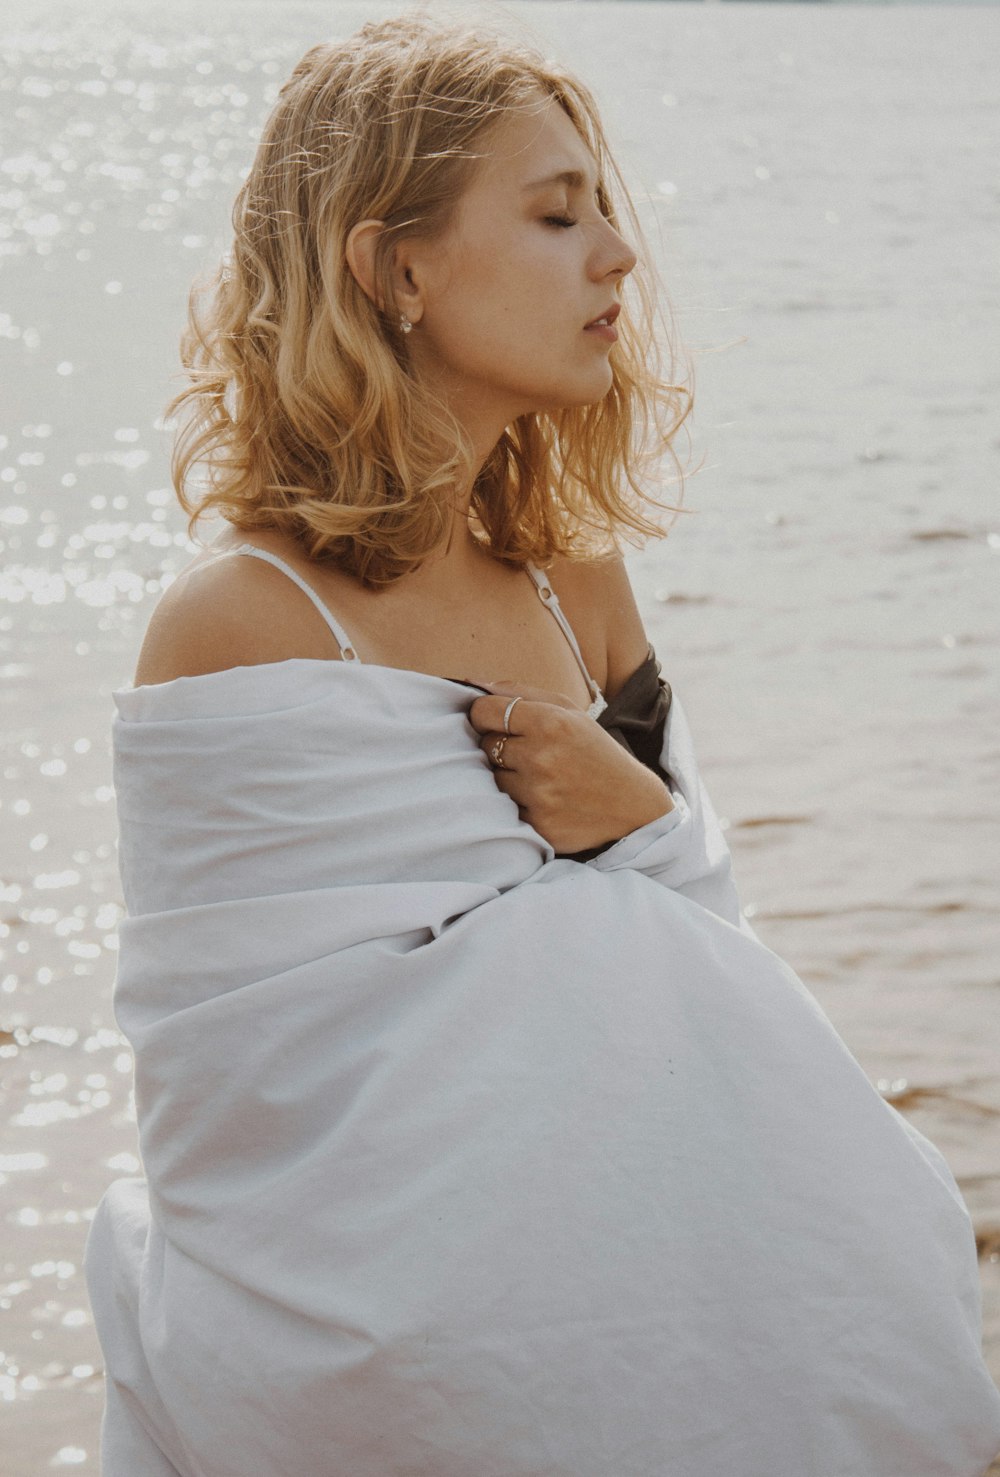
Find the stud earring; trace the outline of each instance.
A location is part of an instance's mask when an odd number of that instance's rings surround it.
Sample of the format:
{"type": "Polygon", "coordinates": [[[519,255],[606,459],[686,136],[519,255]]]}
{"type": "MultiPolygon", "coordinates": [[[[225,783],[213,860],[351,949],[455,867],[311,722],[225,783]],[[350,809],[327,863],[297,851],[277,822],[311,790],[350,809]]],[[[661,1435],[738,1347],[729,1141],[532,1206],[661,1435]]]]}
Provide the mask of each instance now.
{"type": "Polygon", "coordinates": [[[399,327],[403,333],[408,333],[412,330],[413,325],[405,314],[401,314],[399,327]]]}

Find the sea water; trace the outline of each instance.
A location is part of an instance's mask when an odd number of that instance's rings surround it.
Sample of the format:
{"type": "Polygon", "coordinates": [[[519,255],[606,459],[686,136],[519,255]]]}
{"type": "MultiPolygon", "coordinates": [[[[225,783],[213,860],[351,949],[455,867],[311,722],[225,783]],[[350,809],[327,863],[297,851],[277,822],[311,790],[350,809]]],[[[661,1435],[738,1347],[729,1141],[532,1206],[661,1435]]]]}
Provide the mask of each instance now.
{"type": "MultiPolygon", "coordinates": [[[[705,779],[726,826],[746,909],[761,937],[798,970],[879,1089],[948,1155],[980,1232],[989,1353],[1000,1376],[1000,841],[1000,621],[997,72],[1000,19],[989,8],[541,3],[482,7],[576,69],[597,94],[695,367],[695,395],[685,507],[666,539],[628,556],[647,632],[692,721],[705,779]]],[[[306,47],[396,7],[349,4],[27,5],[7,7],[0,42],[0,676],[3,746],[0,821],[0,1294],[5,1475],[21,1477],[64,1465],[95,1473],[102,1369],[80,1268],[87,1223],[108,1181],[139,1171],[127,1047],[110,1010],[121,911],[109,754],[110,690],[130,680],[142,631],[156,599],[191,553],[170,485],[164,404],[178,386],[176,349],[190,280],[226,247],[229,209],[280,81],[306,47]]]]}

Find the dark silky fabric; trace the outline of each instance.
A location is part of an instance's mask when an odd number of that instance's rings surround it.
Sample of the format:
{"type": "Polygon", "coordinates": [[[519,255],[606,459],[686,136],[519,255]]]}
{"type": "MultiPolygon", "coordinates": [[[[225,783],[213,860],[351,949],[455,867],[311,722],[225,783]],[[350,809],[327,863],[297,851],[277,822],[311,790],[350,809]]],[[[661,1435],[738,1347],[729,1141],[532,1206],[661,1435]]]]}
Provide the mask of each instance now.
{"type": "MultiPolygon", "coordinates": [[[[659,764],[666,722],[672,697],[670,685],[660,674],[660,667],[653,649],[649,644],[647,658],[632,674],[596,720],[618,742],[669,785],[669,777],[659,764]]],[[[568,855],[571,859],[584,862],[598,855],[615,843],[611,840],[601,845],[568,855]]]]}
{"type": "Polygon", "coordinates": [[[612,736],[652,770],[667,784],[670,779],[659,763],[672,694],[669,683],[663,678],[653,648],[649,645],[647,658],[633,673],[597,720],[612,736]]]}

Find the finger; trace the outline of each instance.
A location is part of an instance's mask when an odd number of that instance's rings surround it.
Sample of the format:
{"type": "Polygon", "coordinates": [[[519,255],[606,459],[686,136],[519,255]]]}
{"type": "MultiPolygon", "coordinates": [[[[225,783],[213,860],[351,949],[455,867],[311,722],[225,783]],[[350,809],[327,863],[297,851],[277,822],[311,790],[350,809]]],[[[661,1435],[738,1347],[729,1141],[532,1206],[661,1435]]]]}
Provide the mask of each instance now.
{"type": "MultiPolygon", "coordinates": [[[[502,695],[489,695],[476,698],[472,703],[468,711],[469,721],[477,732],[484,734],[491,732],[501,734],[505,732],[503,719],[513,696],[522,696],[513,692],[510,696],[502,695]]],[[[509,720],[509,734],[514,735],[522,735],[530,724],[530,717],[524,712],[530,701],[525,697],[511,709],[509,720]]]]}
{"type": "Polygon", "coordinates": [[[495,770],[495,779],[497,788],[514,800],[518,805],[520,811],[520,803],[514,792],[519,782],[516,773],[503,770],[495,770]]]}
{"type": "Polygon", "coordinates": [[[516,735],[506,735],[501,731],[491,731],[480,737],[479,746],[486,755],[491,765],[497,773],[512,772],[517,770],[516,751],[513,747],[516,743],[516,735]],[[493,757],[494,746],[502,739],[506,741],[502,744],[501,763],[496,763],[493,757]]]}
{"type": "Polygon", "coordinates": [[[495,779],[498,790],[507,795],[517,807],[519,819],[532,825],[532,814],[527,793],[523,781],[523,777],[515,773],[509,773],[501,770],[495,772],[495,779]]]}

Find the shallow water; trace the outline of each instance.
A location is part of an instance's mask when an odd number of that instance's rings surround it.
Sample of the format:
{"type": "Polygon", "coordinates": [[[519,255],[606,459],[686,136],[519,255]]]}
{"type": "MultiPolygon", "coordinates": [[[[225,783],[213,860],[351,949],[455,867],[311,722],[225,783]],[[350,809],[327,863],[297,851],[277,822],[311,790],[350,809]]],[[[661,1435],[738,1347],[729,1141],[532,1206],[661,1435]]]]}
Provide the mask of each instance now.
{"type": "MultiPolygon", "coordinates": [[[[665,673],[683,696],[755,928],[801,974],[874,1081],[948,1155],[982,1236],[988,1350],[1000,1378],[1000,998],[998,581],[1000,554],[995,148],[995,10],[546,3],[507,7],[594,87],[637,193],[687,340],[698,348],[694,459],[706,457],[669,539],[629,557],[641,608],[665,673]]],[[[169,491],[169,438],[161,424],[190,277],[222,249],[229,206],[278,83],[308,43],[395,6],[240,5],[47,9],[44,29],[22,2],[0,37],[0,372],[5,402],[0,437],[0,673],[4,748],[0,848],[0,1170],[5,1468],[14,1477],[62,1466],[96,1473],[101,1370],[80,1267],[87,1222],[107,1182],[138,1167],[127,1048],[109,1008],[120,901],[108,745],[109,691],[127,680],[154,599],[189,554],[183,522],[169,491]]]]}

